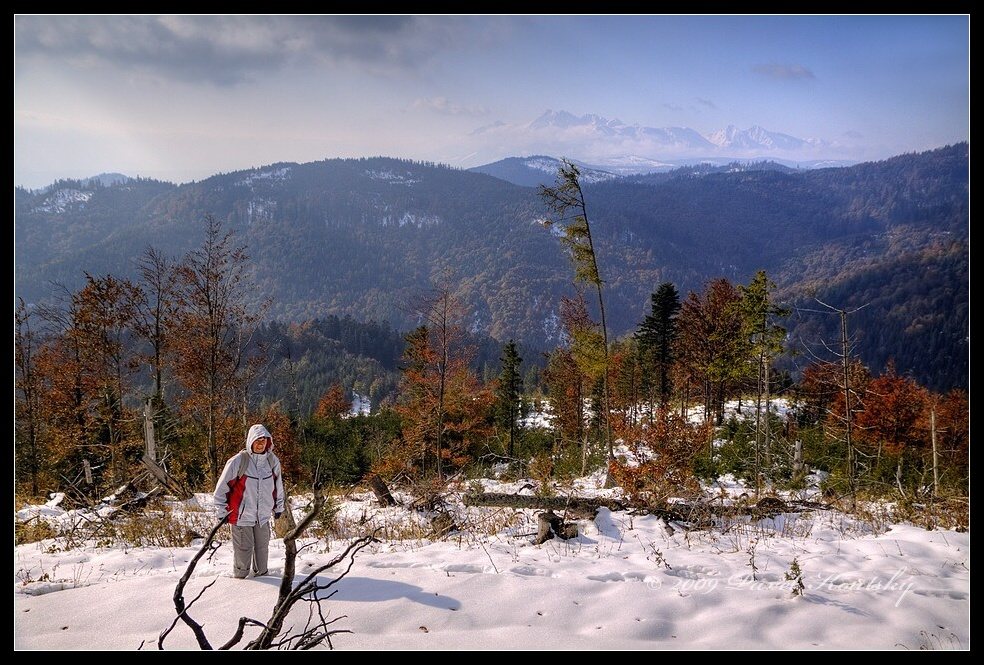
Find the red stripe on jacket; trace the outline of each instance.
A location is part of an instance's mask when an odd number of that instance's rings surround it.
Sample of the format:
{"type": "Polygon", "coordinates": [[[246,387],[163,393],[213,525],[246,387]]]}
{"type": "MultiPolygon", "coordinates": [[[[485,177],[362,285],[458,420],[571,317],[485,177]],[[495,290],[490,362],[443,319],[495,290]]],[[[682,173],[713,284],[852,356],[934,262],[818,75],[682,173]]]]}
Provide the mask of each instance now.
{"type": "Polygon", "coordinates": [[[229,523],[233,525],[237,523],[239,514],[239,508],[242,502],[245,490],[247,476],[245,474],[227,482],[230,488],[227,497],[227,507],[229,511],[229,523]]]}

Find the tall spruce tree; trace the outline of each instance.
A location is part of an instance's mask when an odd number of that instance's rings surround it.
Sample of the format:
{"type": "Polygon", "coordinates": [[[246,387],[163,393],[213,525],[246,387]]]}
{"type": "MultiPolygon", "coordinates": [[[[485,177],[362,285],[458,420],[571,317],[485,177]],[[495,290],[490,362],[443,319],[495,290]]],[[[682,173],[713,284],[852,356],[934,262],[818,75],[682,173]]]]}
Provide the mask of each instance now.
{"type": "Polygon", "coordinates": [[[755,468],[756,472],[756,495],[759,491],[759,479],[762,462],[760,456],[764,454],[764,461],[767,468],[771,467],[771,449],[769,416],[771,400],[769,380],[772,360],[782,353],[786,330],[774,321],[789,315],[790,310],[777,306],[771,299],[771,293],[776,287],[763,270],[759,270],[747,287],[740,285],[744,333],[748,343],[749,358],[753,366],[757,366],[755,468]]]}
{"type": "Polygon", "coordinates": [[[519,411],[523,382],[519,367],[523,360],[519,354],[515,342],[511,339],[503,346],[503,353],[500,358],[501,366],[496,393],[496,414],[499,425],[509,433],[507,456],[513,457],[519,411]]]}
{"type": "Polygon", "coordinates": [[[642,371],[642,385],[649,402],[649,410],[651,415],[656,397],[660,407],[665,409],[670,399],[672,383],[671,378],[671,369],[675,358],[674,345],[678,330],[676,318],[681,306],[678,291],[671,282],[663,282],[651,296],[651,312],[644,318],[635,335],[638,341],[639,359],[642,371]]]}

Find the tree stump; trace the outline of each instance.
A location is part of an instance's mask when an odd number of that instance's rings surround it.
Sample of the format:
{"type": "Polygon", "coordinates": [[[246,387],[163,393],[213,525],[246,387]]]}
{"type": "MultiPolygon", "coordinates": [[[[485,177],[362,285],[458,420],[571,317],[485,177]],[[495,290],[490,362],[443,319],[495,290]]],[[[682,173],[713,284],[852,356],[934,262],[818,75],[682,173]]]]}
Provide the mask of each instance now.
{"type": "Polygon", "coordinates": [[[436,514],[431,520],[432,536],[436,538],[442,538],[446,536],[457,528],[452,517],[449,513],[441,511],[436,514]]]}
{"type": "Polygon", "coordinates": [[[539,545],[556,536],[565,540],[578,536],[577,525],[573,523],[565,523],[563,519],[551,510],[546,511],[538,514],[538,532],[535,544],[539,545]]]}
{"type": "Polygon", "coordinates": [[[753,515],[760,517],[772,517],[778,514],[789,511],[787,505],[780,499],[773,497],[764,497],[758,501],[753,510],[753,515]]]}

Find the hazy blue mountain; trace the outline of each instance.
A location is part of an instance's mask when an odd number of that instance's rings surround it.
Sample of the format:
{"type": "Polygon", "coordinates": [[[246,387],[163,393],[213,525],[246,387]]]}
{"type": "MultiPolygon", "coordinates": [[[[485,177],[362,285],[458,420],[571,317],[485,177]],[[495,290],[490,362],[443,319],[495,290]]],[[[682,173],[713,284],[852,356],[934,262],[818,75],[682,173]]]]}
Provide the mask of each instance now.
{"type": "MultiPolygon", "coordinates": [[[[488,164],[468,169],[473,172],[487,174],[517,185],[531,187],[554,184],[561,161],[557,158],[540,155],[526,157],[510,157],[488,164]]],[[[589,184],[614,179],[617,175],[599,168],[578,164],[581,174],[583,183],[589,184]]]]}

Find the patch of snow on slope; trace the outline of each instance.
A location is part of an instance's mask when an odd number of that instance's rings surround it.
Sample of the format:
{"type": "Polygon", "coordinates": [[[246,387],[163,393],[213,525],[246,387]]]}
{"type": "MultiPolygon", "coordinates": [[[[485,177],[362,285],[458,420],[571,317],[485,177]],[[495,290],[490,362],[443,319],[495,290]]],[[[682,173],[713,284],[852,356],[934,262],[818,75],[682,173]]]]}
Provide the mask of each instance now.
{"type": "Polygon", "coordinates": [[[352,417],[362,415],[370,415],[371,411],[371,399],[367,396],[362,395],[356,392],[353,392],[351,408],[348,413],[343,415],[343,417],[352,417]]]}
{"type": "Polygon", "coordinates": [[[81,208],[91,197],[93,192],[87,191],[83,191],[72,188],[62,188],[53,192],[45,198],[41,205],[35,208],[35,212],[60,213],[65,212],[70,206],[77,205],[81,208]]]}
{"type": "Polygon", "coordinates": [[[247,214],[247,222],[251,224],[255,221],[260,220],[268,220],[273,219],[277,206],[276,202],[260,198],[256,198],[248,202],[246,214],[247,214]]]}
{"type": "Polygon", "coordinates": [[[412,213],[408,211],[401,214],[390,214],[384,215],[381,219],[382,226],[400,226],[398,227],[410,226],[418,228],[422,228],[439,225],[443,220],[438,216],[416,213],[412,213]]]}
{"type": "MultiPolygon", "coordinates": [[[[553,175],[556,175],[561,164],[560,160],[545,158],[530,158],[524,161],[526,167],[553,175]]],[[[582,166],[578,166],[581,174],[580,179],[582,183],[591,184],[602,182],[613,179],[618,176],[614,174],[582,166]]]]}
{"type": "Polygon", "coordinates": [[[291,172],[291,167],[280,167],[282,168],[264,170],[249,174],[240,181],[241,184],[249,186],[258,181],[268,181],[272,182],[283,181],[287,179],[291,172]]]}
{"type": "Polygon", "coordinates": [[[404,185],[408,186],[420,182],[420,179],[414,179],[409,171],[403,174],[393,172],[389,169],[379,170],[373,170],[369,169],[364,172],[372,180],[388,182],[389,184],[404,185]]]}

